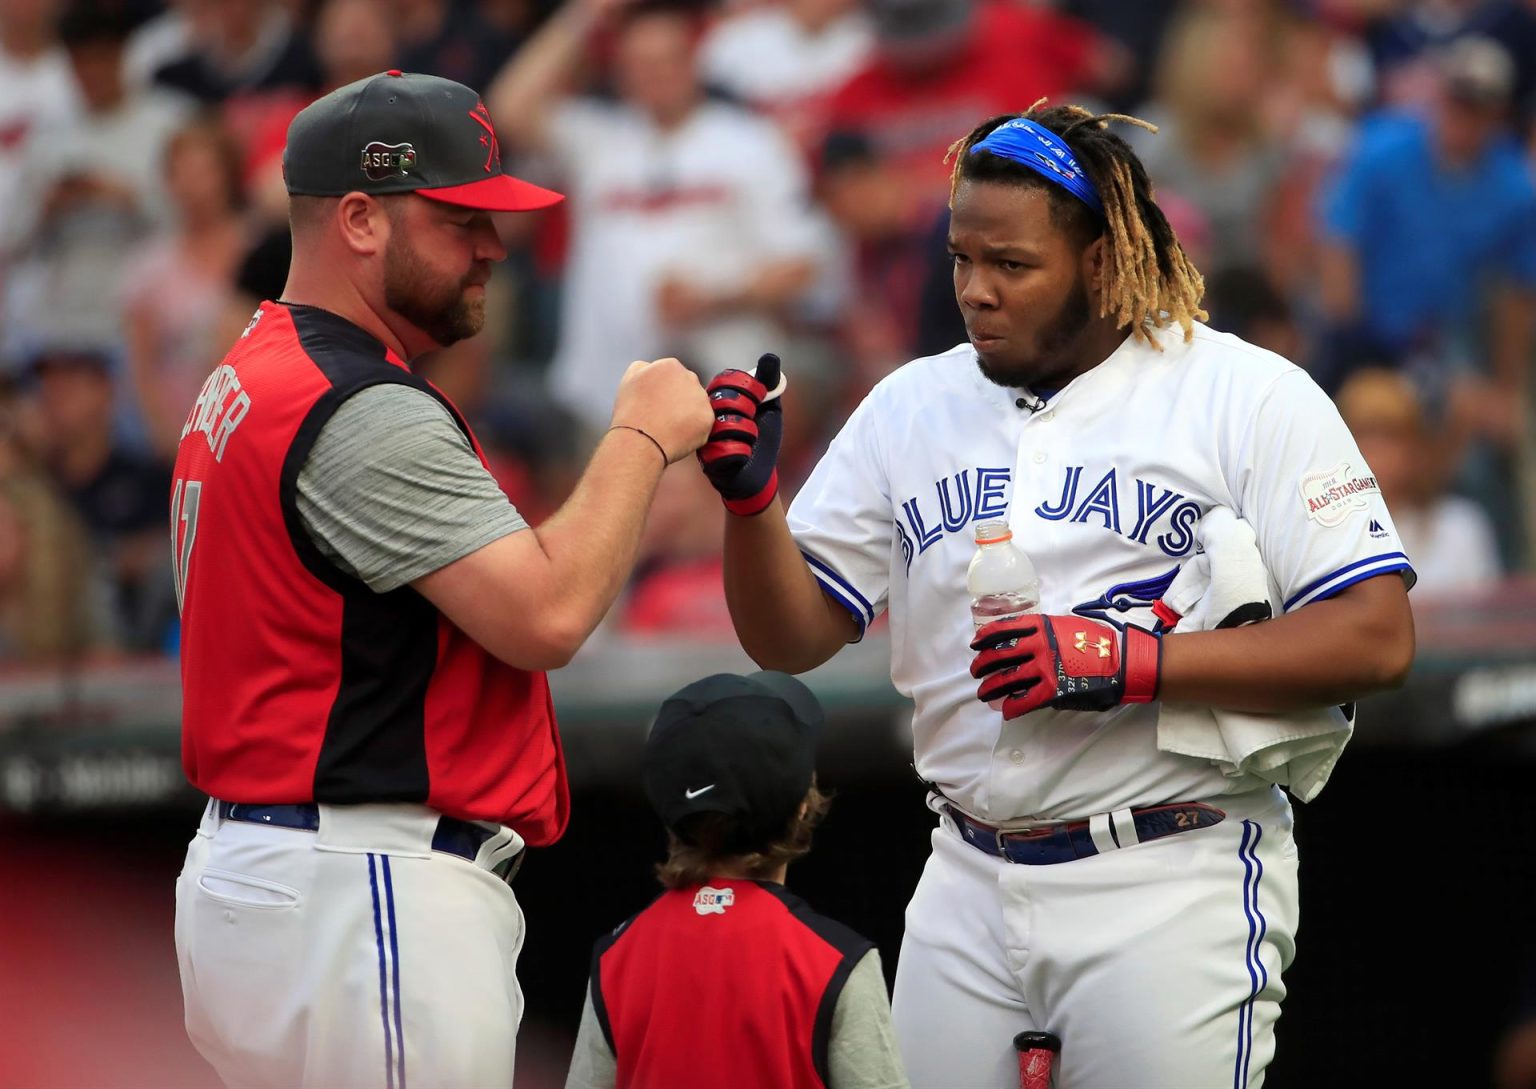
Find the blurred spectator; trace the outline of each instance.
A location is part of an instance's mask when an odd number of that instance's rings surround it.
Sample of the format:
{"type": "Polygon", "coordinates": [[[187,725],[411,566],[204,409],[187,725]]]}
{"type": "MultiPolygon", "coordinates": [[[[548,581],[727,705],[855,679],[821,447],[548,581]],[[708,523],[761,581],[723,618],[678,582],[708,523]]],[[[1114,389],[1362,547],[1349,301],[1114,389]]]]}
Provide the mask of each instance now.
{"type": "Polygon", "coordinates": [[[1264,99],[1264,112],[1284,150],[1283,172],[1270,197],[1263,266],[1283,291],[1298,297],[1308,292],[1318,261],[1314,211],[1320,186],[1337,168],[1355,138],[1358,119],[1373,95],[1373,75],[1370,59],[1359,39],[1324,19],[1311,20],[1295,18],[1290,21],[1279,56],[1280,71],[1277,84],[1264,99]]]}
{"type": "Polygon", "coordinates": [[[1433,101],[1437,80],[1435,56],[1453,43],[1473,36],[1497,41],[1516,63],[1513,97],[1516,108],[1528,113],[1534,104],[1531,97],[1536,91],[1536,8],[1519,0],[1409,0],[1393,5],[1397,10],[1373,21],[1364,37],[1378,73],[1381,101],[1388,106],[1415,108],[1433,101]]]}
{"type": "Polygon", "coordinates": [[[1487,514],[1470,499],[1445,493],[1446,481],[1455,467],[1447,435],[1428,426],[1417,391],[1403,374],[1378,368],[1356,370],[1335,398],[1342,416],[1354,436],[1382,491],[1405,550],[1419,576],[1414,597],[1421,598],[1477,588],[1499,579],[1501,572],[1495,533],[1487,514]]]}
{"type": "Polygon", "coordinates": [[[154,452],[168,460],[172,458],[184,423],[207,376],[229,346],[217,340],[231,293],[233,279],[247,244],[240,209],[244,203],[238,150],[216,119],[210,117],[182,129],[169,141],[165,161],[166,182],[175,214],[174,228],[146,244],[128,263],[124,295],[128,376],[154,452]]]}
{"type": "Polygon", "coordinates": [[[113,584],[112,614],[121,642],[131,649],[158,650],[176,613],[166,534],[170,473],[167,467],[121,446],[113,439],[114,391],[109,356],[98,348],[58,344],[37,355],[31,368],[36,379],[37,436],[41,461],[81,517],[89,534],[94,554],[113,584]]]}
{"type": "Polygon", "coordinates": [[[1300,365],[1303,361],[1304,343],[1290,303],[1264,271],[1255,267],[1230,267],[1207,277],[1204,304],[1210,315],[1209,323],[1212,327],[1238,336],[1252,344],[1276,353],[1300,365]]]}
{"type": "Polygon", "coordinates": [[[538,381],[516,379],[493,389],[473,422],[494,476],[531,526],[541,524],[565,502],[579,479],[585,453],[580,421],[552,398],[538,381]]]}
{"type": "Polygon", "coordinates": [[[935,239],[933,227],[940,219],[947,230],[946,206],[917,190],[911,178],[878,153],[868,136],[855,132],[830,134],[820,147],[817,190],[821,201],[847,243],[848,256],[838,333],[849,374],[840,400],[850,411],[883,376],[918,354],[919,332],[924,315],[923,287],[931,275],[941,274],[946,284],[942,304],[952,318],[947,348],[966,338],[950,287],[946,239],[935,239]]]}
{"type": "Polygon", "coordinates": [[[1490,406],[1485,431],[1506,443],[1513,441],[1532,345],[1533,310],[1536,306],[1536,180],[1506,124],[1514,70],[1503,48],[1485,39],[1462,39],[1445,55],[1438,103],[1428,117],[1391,113],[1366,122],[1350,160],[1323,196],[1322,209],[1324,238],[1320,275],[1321,303],[1332,330],[1320,380],[1333,387],[1349,359],[1372,358],[1397,363],[1413,353],[1487,352],[1502,393],[1490,406]],[[1486,314],[1486,343],[1466,348],[1486,314]]]}
{"type": "Polygon", "coordinates": [[[13,473],[0,477],[0,660],[35,665],[69,664],[110,645],[109,624],[100,607],[90,551],[78,519],[44,478],[32,473],[13,473]]]}
{"type": "Polygon", "coordinates": [[[1205,253],[1194,256],[1207,276],[1231,266],[1258,264],[1271,196],[1283,168],[1282,152],[1266,124],[1265,100],[1274,97],[1286,27],[1268,8],[1235,8],[1187,3],[1169,29],[1157,67],[1157,99],[1137,112],[1159,128],[1155,133],[1136,127],[1125,128],[1125,138],[1136,149],[1165,209],[1173,196],[1199,209],[1205,253]]]}
{"type": "Polygon", "coordinates": [[[126,42],[123,63],[124,79],[132,88],[142,88],[152,83],[156,72],[185,56],[192,48],[192,27],[194,11],[208,9],[209,0],[168,0],[163,8],[137,25],[126,42]]]}
{"type": "Polygon", "coordinates": [[[519,43],[515,37],[490,19],[473,0],[386,0],[391,23],[400,41],[400,50],[396,66],[405,71],[430,73],[460,82],[483,93],[501,66],[519,43]]]}
{"type": "MultiPolygon", "coordinates": [[[[67,56],[54,34],[57,0],[7,0],[0,4],[0,206],[8,220],[18,195],[22,168],[30,143],[42,133],[53,133],[67,126],[79,111],[79,96],[67,56]]],[[[0,244],[10,231],[0,230],[0,244]]]]}
{"type": "Polygon", "coordinates": [[[396,41],[385,0],[322,0],[317,9],[313,28],[314,50],[319,66],[319,88],[290,88],[247,98],[238,108],[237,130],[245,164],[245,182],[258,222],[287,235],[288,199],[282,176],[282,154],[289,126],[296,114],[320,95],[395,66],[396,41]]]}
{"type": "Polygon", "coordinates": [[[866,62],[874,43],[869,21],[856,0],[771,0],[730,13],[710,29],[701,47],[700,65],[706,83],[774,118],[797,145],[809,151],[824,128],[823,118],[831,95],[866,62]]]}
{"type": "Polygon", "coordinates": [[[1163,37],[1180,0],[1061,0],[1055,6],[1064,14],[1075,17],[1091,25],[1102,34],[1115,40],[1124,47],[1127,59],[1134,58],[1135,63],[1104,94],[1109,108],[1123,111],[1139,105],[1150,93],[1151,60],[1161,54],[1163,37]]]}
{"type": "Polygon", "coordinates": [[[117,300],[123,257],[133,242],[166,214],[162,180],[163,151],[168,138],[188,114],[185,101],[159,91],[137,91],[126,87],[122,77],[122,52],[129,25],[119,7],[79,2],[66,13],[59,28],[86,108],[80,116],[52,131],[46,141],[32,141],[26,156],[21,194],[7,216],[12,251],[19,256],[6,285],[3,325],[9,355],[26,349],[27,342],[67,329],[74,335],[110,341],[120,334],[117,300]]]}
{"type": "Polygon", "coordinates": [[[833,95],[827,122],[830,130],[864,132],[879,152],[903,168],[935,199],[947,197],[949,171],[943,160],[949,145],[987,117],[1027,108],[1041,96],[1057,99],[1071,92],[1103,92],[1130,69],[1122,46],[1097,34],[1089,25],[1063,16],[1042,5],[1026,5],[1007,0],[867,0],[876,31],[876,52],[869,62],[833,95]]]}
{"type": "Polygon", "coordinates": [[[619,615],[618,631],[631,635],[685,635],[702,639],[734,641],[734,631],[724,596],[722,558],[725,525],[717,493],[690,460],[671,466],[660,480],[648,517],[634,576],[619,615]]]}
{"type": "Polygon", "coordinates": [[[204,103],[218,104],[237,94],[295,88],[313,91],[320,80],[310,45],[283,5],[273,0],[184,0],[180,7],[187,24],[185,53],[156,69],[153,79],[159,84],[193,96],[204,103]]]}
{"type": "Polygon", "coordinates": [[[773,125],[737,106],[705,99],[696,67],[698,16],[685,9],[649,4],[628,5],[618,13],[612,66],[618,101],[568,97],[563,93],[581,58],[587,37],[617,8],[613,0],[571,0],[532,38],[498,79],[489,104],[502,136],[522,150],[549,153],[564,178],[572,233],[562,301],[560,341],[550,380],[557,395],[592,426],[604,425],[619,376],[630,360],[674,353],[701,373],[750,364],[762,350],[783,340],[782,315],[812,283],[820,238],[810,208],[799,155],[773,125]]]}

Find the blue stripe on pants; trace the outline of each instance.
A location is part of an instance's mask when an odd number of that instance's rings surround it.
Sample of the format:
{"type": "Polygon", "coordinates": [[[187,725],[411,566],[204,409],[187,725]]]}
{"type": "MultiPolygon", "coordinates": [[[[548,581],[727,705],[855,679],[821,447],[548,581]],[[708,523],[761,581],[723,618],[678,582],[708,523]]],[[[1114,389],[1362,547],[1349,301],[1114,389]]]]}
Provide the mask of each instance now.
{"type": "Polygon", "coordinates": [[[1260,955],[1268,924],[1258,904],[1259,887],[1263,873],[1262,863],[1257,855],[1257,847],[1262,835],[1262,829],[1257,823],[1244,820],[1239,855],[1244,864],[1243,909],[1248,921],[1249,930],[1245,953],[1245,962],[1250,978],[1250,994],[1240,1007],[1237,1058],[1234,1071],[1234,1089],[1245,1089],[1248,1083],[1252,1046],[1254,1001],[1267,985],[1267,972],[1260,955]]]}
{"type": "Polygon", "coordinates": [[[400,964],[398,944],[398,935],[389,856],[381,856],[387,901],[394,988],[393,1005],[395,1038],[397,1043],[396,1056],[399,1089],[406,1089],[405,1052],[401,1010],[400,964]]]}
{"type": "Polygon", "coordinates": [[[386,964],[386,952],[382,924],[378,879],[374,854],[367,854],[368,861],[377,952],[378,954],[380,999],[386,1057],[387,1089],[394,1089],[394,1067],[388,996],[388,978],[386,964]]]}

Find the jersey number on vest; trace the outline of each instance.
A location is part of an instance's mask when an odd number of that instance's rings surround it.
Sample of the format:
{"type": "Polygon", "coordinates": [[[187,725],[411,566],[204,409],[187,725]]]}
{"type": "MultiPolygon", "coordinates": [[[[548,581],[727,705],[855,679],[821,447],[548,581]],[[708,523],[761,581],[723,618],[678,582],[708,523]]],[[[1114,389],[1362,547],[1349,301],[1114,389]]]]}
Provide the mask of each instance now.
{"type": "Polygon", "coordinates": [[[187,572],[195,539],[202,481],[176,479],[171,506],[174,586],[178,604],[178,614],[182,611],[187,572]]]}

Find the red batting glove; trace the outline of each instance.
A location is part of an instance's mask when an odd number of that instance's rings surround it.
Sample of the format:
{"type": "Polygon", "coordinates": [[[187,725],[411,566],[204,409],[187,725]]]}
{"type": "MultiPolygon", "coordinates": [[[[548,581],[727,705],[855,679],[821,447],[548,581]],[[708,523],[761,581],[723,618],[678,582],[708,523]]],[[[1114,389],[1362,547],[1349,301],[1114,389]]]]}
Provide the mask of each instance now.
{"type": "Polygon", "coordinates": [[[768,508],[779,490],[776,465],[782,437],[783,417],[781,400],[771,395],[779,383],[781,368],[779,356],[767,352],[759,358],[756,375],[734,369],[723,371],[706,386],[716,415],[708,441],[696,452],[704,473],[721,496],[726,508],[735,515],[750,516],[768,508]]]}
{"type": "Polygon", "coordinates": [[[1128,625],[1123,631],[1102,622],[1074,616],[1028,614],[991,623],[979,629],[970,645],[978,653],[971,666],[972,676],[982,680],[977,697],[986,703],[1001,699],[1003,718],[1012,719],[1043,707],[1072,710],[1101,711],[1122,703],[1150,702],[1156,698],[1160,676],[1162,640],[1144,629],[1128,625]]]}

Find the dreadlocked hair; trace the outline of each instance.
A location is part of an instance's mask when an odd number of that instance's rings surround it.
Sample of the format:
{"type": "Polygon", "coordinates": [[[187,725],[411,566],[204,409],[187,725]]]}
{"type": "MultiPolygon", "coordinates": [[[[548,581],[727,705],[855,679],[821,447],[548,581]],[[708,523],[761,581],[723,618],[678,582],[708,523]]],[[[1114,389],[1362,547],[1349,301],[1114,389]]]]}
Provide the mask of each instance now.
{"type": "Polygon", "coordinates": [[[1208,317],[1200,306],[1205,284],[1155,201],[1144,167],[1130,146],[1107,127],[1114,120],[1157,132],[1155,125],[1123,114],[1094,114],[1075,104],[1045,108],[1043,98],[1024,113],[990,117],[949,148],[945,162],[951,162],[951,206],[961,181],[988,181],[1044,190],[1050,199],[1052,222],[1070,231],[1084,244],[1106,235],[1099,315],[1110,316],[1153,346],[1160,347],[1150,333],[1178,322],[1187,342],[1192,338],[1194,321],[1208,317]],[[972,155],[971,149],[1004,123],[1023,116],[1056,134],[1069,146],[1096,189],[1104,209],[1101,217],[1076,197],[1024,165],[983,150],[972,155]]]}

